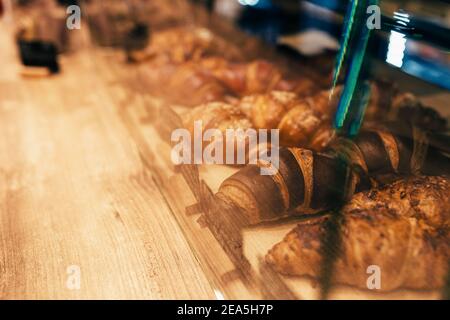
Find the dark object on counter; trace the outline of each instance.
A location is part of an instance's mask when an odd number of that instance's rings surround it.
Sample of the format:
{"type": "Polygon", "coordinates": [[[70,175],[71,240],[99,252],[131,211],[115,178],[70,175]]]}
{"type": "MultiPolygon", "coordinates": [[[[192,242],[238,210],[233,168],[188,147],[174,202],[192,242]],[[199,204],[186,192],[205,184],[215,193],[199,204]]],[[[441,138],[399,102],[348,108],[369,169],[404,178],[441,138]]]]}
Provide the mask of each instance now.
{"type": "Polygon", "coordinates": [[[148,25],[141,23],[137,22],[134,26],[129,32],[127,37],[125,39],[124,43],[124,47],[126,51],[143,49],[148,45],[150,37],[150,31],[148,25]]]}
{"type": "Polygon", "coordinates": [[[30,41],[20,40],[19,38],[18,43],[20,53],[20,57],[22,62],[24,66],[41,67],[47,67],[51,73],[58,73],[60,69],[57,59],[57,48],[53,43],[41,41],[34,40],[30,41]]]}

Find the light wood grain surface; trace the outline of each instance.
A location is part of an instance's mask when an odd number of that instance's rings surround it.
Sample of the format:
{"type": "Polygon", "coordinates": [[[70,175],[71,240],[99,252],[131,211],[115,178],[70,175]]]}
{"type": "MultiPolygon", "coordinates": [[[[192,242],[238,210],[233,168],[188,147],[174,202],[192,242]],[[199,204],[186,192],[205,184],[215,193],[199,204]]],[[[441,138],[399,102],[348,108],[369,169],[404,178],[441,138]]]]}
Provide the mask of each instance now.
{"type": "Polygon", "coordinates": [[[165,200],[156,186],[152,174],[143,163],[143,158],[120,117],[118,101],[109,92],[115,88],[112,75],[97,67],[88,50],[82,50],[62,58],[63,73],[54,77],[39,79],[25,79],[19,76],[19,66],[11,35],[5,23],[0,22],[0,59],[1,63],[0,82],[0,299],[31,298],[135,298],[142,299],[169,298],[214,298],[213,290],[165,200]],[[73,265],[80,267],[80,289],[71,290],[67,285],[69,277],[68,268],[73,265]]]}

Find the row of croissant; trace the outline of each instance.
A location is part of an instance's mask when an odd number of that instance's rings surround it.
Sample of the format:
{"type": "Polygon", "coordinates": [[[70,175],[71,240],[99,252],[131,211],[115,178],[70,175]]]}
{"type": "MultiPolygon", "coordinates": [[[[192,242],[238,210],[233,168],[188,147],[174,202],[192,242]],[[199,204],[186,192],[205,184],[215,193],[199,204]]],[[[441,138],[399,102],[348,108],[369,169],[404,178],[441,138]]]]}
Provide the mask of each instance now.
{"type": "Polygon", "coordinates": [[[330,100],[326,87],[329,78],[328,74],[300,73],[293,74],[266,60],[245,61],[240,49],[206,29],[189,27],[168,29],[153,34],[151,43],[143,50],[130,52],[129,59],[143,64],[148,71],[147,85],[149,89],[160,94],[171,103],[187,107],[183,118],[185,127],[192,131],[194,121],[201,120],[205,129],[216,128],[223,131],[230,128],[280,129],[279,167],[275,175],[260,175],[259,164],[245,165],[222,183],[215,200],[232,207],[250,225],[294,215],[310,215],[268,252],[266,259],[277,271],[285,275],[319,277],[329,248],[323,246],[330,225],[339,230],[340,240],[331,251],[338,252],[334,266],[332,282],[366,288],[368,266],[375,265],[381,269],[381,290],[387,291],[401,289],[429,290],[440,288],[444,285],[450,259],[449,225],[450,207],[449,159],[441,150],[448,147],[448,138],[443,134],[447,128],[446,121],[432,109],[425,107],[411,94],[398,92],[390,82],[374,81],[363,130],[355,139],[349,139],[337,136],[330,125],[340,88],[336,88],[334,98],[330,100]]]}

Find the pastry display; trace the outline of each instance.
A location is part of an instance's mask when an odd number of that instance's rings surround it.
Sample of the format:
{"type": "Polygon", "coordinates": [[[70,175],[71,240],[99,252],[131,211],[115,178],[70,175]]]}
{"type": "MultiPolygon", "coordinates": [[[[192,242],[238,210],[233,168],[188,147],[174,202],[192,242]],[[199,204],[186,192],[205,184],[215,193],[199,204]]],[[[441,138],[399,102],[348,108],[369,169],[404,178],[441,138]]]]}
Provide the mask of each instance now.
{"type": "MultiPolygon", "coordinates": [[[[229,112],[234,118],[238,109],[240,118],[246,117],[251,123],[251,127],[257,129],[279,129],[280,145],[287,147],[302,147],[317,151],[323,150],[336,136],[331,123],[331,118],[336,109],[341,87],[337,87],[330,100],[330,91],[326,90],[304,97],[292,91],[270,91],[266,93],[248,95],[232,102],[236,107],[223,109],[211,108],[208,104],[200,105],[188,112],[184,122],[186,128],[192,127],[194,121],[209,119],[215,119],[217,124],[221,124],[222,120],[228,118],[223,114],[229,112]]],[[[374,122],[399,120],[430,131],[442,132],[446,130],[446,120],[432,109],[423,106],[410,94],[399,94],[394,90],[388,91],[383,95],[379,94],[383,84],[372,83],[372,94],[369,100],[366,113],[367,126],[374,122]]],[[[216,81],[205,82],[204,88],[211,91],[197,90],[198,93],[204,93],[200,100],[207,101],[223,101],[225,96],[207,95],[210,92],[216,92],[220,95],[219,90],[212,91],[213,86],[220,86],[216,81]]],[[[226,125],[219,128],[227,129],[226,125]]],[[[199,100],[194,95],[193,100],[199,100]]],[[[188,96],[187,91],[184,97],[188,96]]]]}
{"type": "MultiPolygon", "coordinates": [[[[233,226],[223,225],[235,220],[242,226],[251,227],[267,222],[274,223],[298,217],[304,219],[267,253],[266,261],[277,273],[293,277],[302,276],[320,279],[324,256],[323,240],[332,216],[339,212],[339,231],[342,235],[342,245],[334,269],[333,284],[343,284],[365,289],[368,265],[377,265],[384,271],[382,279],[384,292],[400,289],[429,290],[442,287],[449,257],[448,229],[450,204],[448,199],[450,169],[446,119],[432,108],[423,105],[415,95],[399,90],[392,80],[372,79],[362,130],[356,137],[343,137],[334,130],[332,122],[342,90],[341,84],[331,90],[330,58],[304,60],[295,69],[266,57],[250,57],[235,43],[205,27],[192,24],[168,23],[166,27],[150,29],[148,45],[127,50],[127,57],[140,71],[143,84],[148,92],[164,101],[162,109],[173,107],[180,118],[180,125],[195,138],[197,125],[203,133],[212,130],[221,134],[222,139],[202,141],[201,150],[212,150],[212,143],[220,142],[223,155],[230,151],[226,147],[228,129],[239,129],[243,136],[235,136],[233,155],[236,161],[238,148],[245,148],[245,161],[232,168],[236,171],[222,179],[209,200],[202,199],[203,190],[193,189],[196,199],[210,204],[203,204],[203,211],[215,211],[210,226],[229,255],[244,244],[224,231],[233,226]],[[263,161],[250,162],[250,153],[259,152],[262,147],[271,152],[276,149],[279,155],[274,174],[262,175],[260,169],[271,165],[263,161]],[[272,141],[258,142],[254,151],[245,132],[259,129],[278,130],[280,147],[271,145],[272,141]],[[223,217],[220,208],[227,212],[223,217]]],[[[237,261],[245,260],[242,253],[237,261]]]]}
{"type": "MultiPolygon", "coordinates": [[[[226,138],[226,129],[241,129],[243,133],[250,129],[277,129],[280,137],[279,161],[274,175],[261,175],[261,168],[267,166],[266,162],[249,163],[249,154],[253,151],[244,133],[244,144],[237,141],[236,145],[246,149],[246,164],[222,181],[213,197],[216,217],[222,215],[217,207],[232,212],[243,226],[254,226],[263,223],[283,220],[289,217],[301,217],[305,219],[280,242],[267,253],[266,261],[280,274],[290,276],[305,276],[318,279],[324,262],[322,243],[330,217],[338,210],[343,217],[339,221],[342,244],[334,270],[333,284],[343,284],[365,289],[368,265],[379,265],[383,271],[383,292],[400,289],[430,290],[442,287],[449,257],[448,230],[450,202],[438,200],[449,192],[448,176],[450,165],[444,138],[448,123],[439,113],[424,105],[412,94],[400,91],[388,80],[375,80],[371,82],[371,93],[367,105],[363,129],[355,138],[345,138],[338,135],[333,128],[331,120],[336,110],[342,87],[338,86],[331,92],[322,81],[302,75],[295,75],[264,59],[246,60],[227,42],[204,29],[170,29],[165,32],[155,33],[151,44],[143,52],[137,52],[133,60],[144,63],[140,68],[151,68],[149,90],[159,92],[168,103],[194,108],[181,112],[182,125],[195,137],[195,123],[200,123],[202,132],[211,129],[218,131],[226,138]]],[[[209,223],[229,253],[229,241],[218,222],[209,223]]],[[[271,149],[270,136],[268,144],[256,146],[271,149]]],[[[201,144],[205,150],[214,140],[201,144]]],[[[228,152],[224,145],[223,154],[228,152]]]]}

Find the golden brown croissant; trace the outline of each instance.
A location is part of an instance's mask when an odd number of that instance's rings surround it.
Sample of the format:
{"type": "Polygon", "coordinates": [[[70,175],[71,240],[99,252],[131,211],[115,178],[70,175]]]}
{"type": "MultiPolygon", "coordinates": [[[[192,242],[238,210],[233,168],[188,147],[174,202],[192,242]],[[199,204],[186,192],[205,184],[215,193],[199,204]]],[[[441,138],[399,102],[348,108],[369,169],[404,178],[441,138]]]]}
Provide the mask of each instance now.
{"type": "Polygon", "coordinates": [[[251,128],[251,123],[245,116],[239,108],[235,105],[222,102],[215,102],[201,105],[191,110],[187,114],[184,121],[184,125],[192,134],[194,130],[194,121],[202,121],[202,130],[213,129],[217,129],[221,130],[229,128],[232,129],[246,129],[251,128]]]}
{"type": "Polygon", "coordinates": [[[229,90],[219,81],[214,77],[208,73],[190,64],[178,66],[173,73],[168,78],[168,80],[162,83],[162,90],[168,101],[186,106],[197,106],[204,103],[224,100],[226,96],[231,94],[229,90]]]}
{"type": "Polygon", "coordinates": [[[284,75],[282,71],[273,64],[265,60],[255,60],[250,62],[242,63],[231,62],[215,59],[212,61],[207,59],[201,65],[207,69],[233,92],[238,96],[243,96],[261,93],[266,93],[274,90],[278,90],[295,92],[303,96],[307,96],[318,91],[319,87],[314,82],[308,78],[304,77],[294,79],[290,79],[284,75]]]}
{"type": "MultiPolygon", "coordinates": [[[[357,194],[342,210],[342,220],[339,225],[342,237],[338,255],[333,270],[333,283],[345,284],[367,289],[367,281],[370,275],[366,272],[370,266],[374,265],[380,268],[381,276],[380,290],[387,291],[404,288],[421,290],[442,288],[444,284],[450,257],[450,199],[448,195],[450,191],[450,181],[448,176],[426,177],[422,176],[396,182],[387,186],[357,194]]],[[[274,246],[267,255],[266,259],[278,272],[287,275],[319,277],[323,260],[322,252],[327,252],[321,245],[321,240],[327,230],[328,216],[301,223],[286,236],[283,241],[274,246]]]]}
{"type": "Polygon", "coordinates": [[[304,99],[299,98],[298,95],[288,92],[275,91],[267,94],[262,94],[245,97],[239,102],[240,106],[252,122],[256,128],[280,129],[280,144],[284,146],[300,146],[316,150],[319,150],[329,142],[333,136],[333,131],[331,127],[331,117],[334,112],[335,103],[328,101],[329,91],[319,93],[312,97],[304,99]],[[325,135],[318,135],[325,131],[325,135]]]}
{"type": "MultiPolygon", "coordinates": [[[[221,141],[211,141],[203,142],[203,149],[207,147],[210,143],[223,143],[223,155],[226,155],[227,150],[226,147],[227,142],[226,129],[239,129],[244,131],[252,127],[251,123],[237,106],[222,102],[214,102],[199,106],[191,110],[186,116],[184,120],[184,126],[191,133],[191,137],[199,139],[203,139],[203,137],[195,137],[195,123],[200,121],[201,134],[204,134],[209,129],[213,129],[218,130],[221,134],[221,141]]],[[[239,139],[242,137],[244,144],[244,148],[248,149],[248,142],[245,137],[245,135],[238,135],[234,136],[233,135],[234,151],[241,145],[239,139]]],[[[234,153],[233,162],[229,164],[236,164],[237,152],[234,153]]]]}

